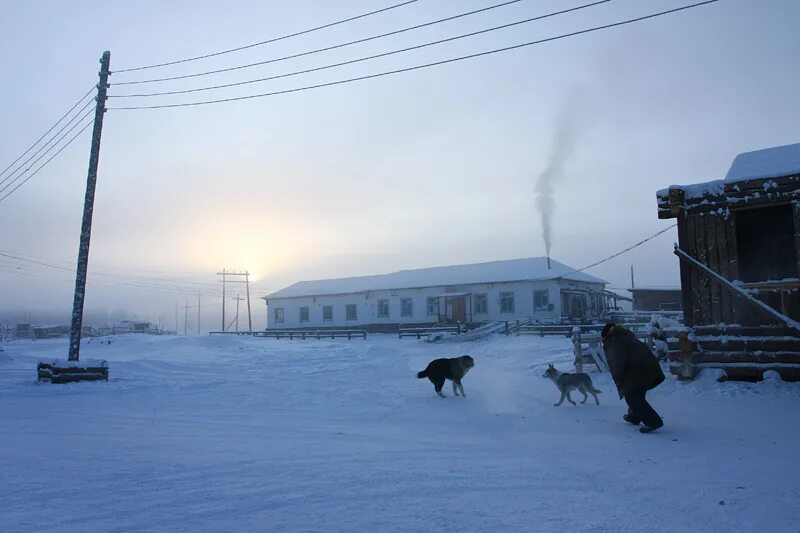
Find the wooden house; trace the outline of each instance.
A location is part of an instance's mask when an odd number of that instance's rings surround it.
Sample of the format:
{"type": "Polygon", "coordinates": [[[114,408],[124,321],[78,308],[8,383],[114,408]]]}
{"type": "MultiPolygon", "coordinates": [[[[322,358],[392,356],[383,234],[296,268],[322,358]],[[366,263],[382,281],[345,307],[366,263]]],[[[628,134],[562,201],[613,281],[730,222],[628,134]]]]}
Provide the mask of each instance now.
{"type": "Polygon", "coordinates": [[[635,287],[628,289],[632,296],[632,307],[634,312],[680,311],[682,308],[682,293],[680,288],[676,287],[635,287]]]}
{"type": "Polygon", "coordinates": [[[685,324],[688,328],[670,350],[673,372],[691,377],[700,369],[708,367],[723,368],[729,378],[760,379],[766,370],[776,370],[785,379],[800,380],[800,226],[800,143],[741,154],[736,157],[725,179],[686,186],[674,185],[657,193],[658,215],[660,219],[676,219],[679,241],[675,249],[680,261],[681,293],[685,324]]]}

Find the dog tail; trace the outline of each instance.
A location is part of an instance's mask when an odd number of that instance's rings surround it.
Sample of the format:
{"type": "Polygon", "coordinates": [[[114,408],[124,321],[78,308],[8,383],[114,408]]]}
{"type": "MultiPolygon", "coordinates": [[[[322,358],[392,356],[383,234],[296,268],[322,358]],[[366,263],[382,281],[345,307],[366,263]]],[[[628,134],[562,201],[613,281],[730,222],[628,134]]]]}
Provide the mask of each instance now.
{"type": "Polygon", "coordinates": [[[594,393],[602,393],[602,391],[593,387],[592,386],[594,393]]]}
{"type": "Polygon", "coordinates": [[[427,369],[417,373],[417,378],[421,379],[427,377],[428,375],[427,369]]]}

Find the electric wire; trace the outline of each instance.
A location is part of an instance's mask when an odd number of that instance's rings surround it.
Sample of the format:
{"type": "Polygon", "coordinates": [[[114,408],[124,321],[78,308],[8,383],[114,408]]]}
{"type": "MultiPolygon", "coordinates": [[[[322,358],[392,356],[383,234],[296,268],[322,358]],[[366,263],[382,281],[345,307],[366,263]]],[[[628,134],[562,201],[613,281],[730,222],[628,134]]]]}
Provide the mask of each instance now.
{"type": "MultiPolygon", "coordinates": [[[[517,3],[524,0],[511,0],[502,3],[444,18],[360,39],[325,47],[277,58],[231,67],[184,75],[152,79],[119,82],[113,85],[131,85],[178,80],[182,79],[198,77],[244,69],[283,61],[311,55],[322,52],[346,47],[387,37],[457,19],[517,3]]],[[[604,0],[607,2],[612,0],[604,0]]]]}
{"type": "Polygon", "coordinates": [[[173,65],[204,59],[252,48],[307,34],[324,29],[385,12],[414,3],[418,0],[409,0],[403,2],[365,13],[301,31],[255,43],[213,53],[168,62],[131,68],[114,70],[112,73],[119,73],[136,71],[173,65]]]}
{"type": "Polygon", "coordinates": [[[199,88],[151,93],[139,94],[109,95],[113,98],[152,97],[157,96],[182,94],[219,89],[267,81],[289,77],[333,68],[357,63],[398,54],[488,33],[576,11],[610,2],[612,0],[599,0],[591,3],[530,18],[447,38],[399,49],[346,61],[268,77],[199,88]]]}
{"type": "MultiPolygon", "coordinates": [[[[162,287],[163,283],[173,284],[175,288],[191,292],[195,292],[199,289],[206,292],[221,295],[221,292],[214,284],[210,283],[139,276],[130,276],[98,272],[93,270],[91,273],[92,277],[97,276],[121,280],[125,282],[142,284],[151,287],[162,287]],[[183,285],[192,285],[190,287],[183,285]]],[[[76,268],[58,265],[54,260],[47,260],[35,259],[27,254],[13,253],[8,253],[4,251],[0,251],[0,258],[5,258],[6,265],[13,264],[21,264],[29,267],[32,265],[73,273],[76,268]]]]}
{"type": "Polygon", "coordinates": [[[111,107],[110,110],[134,110],[188,107],[252,99],[304,91],[343,84],[413,71],[499,53],[554,41],[634,23],[714,3],[720,0],[707,0],[705,1],[604,25],[584,29],[547,38],[457,57],[424,64],[367,75],[300,87],[258,94],[201,101],[170,104],[111,107]]]}
{"type": "MultiPolygon", "coordinates": [[[[89,100],[79,112],[63,125],[61,129],[56,133],[24,162],[15,169],[2,180],[0,180],[0,185],[7,182],[8,180],[15,181],[27,172],[55,146],[75,127],[75,125],[88,116],[93,110],[89,110],[84,115],[77,118],[79,113],[83,112],[90,105],[95,102],[89,100]],[[74,126],[68,130],[66,134],[60,138],[57,137],[72,124],[74,126]],[[15,177],[14,175],[25,167],[23,172],[15,177]],[[43,154],[36,158],[45,148],[49,148],[43,154]]],[[[7,184],[4,189],[8,187],[7,184]]]]}
{"type": "Polygon", "coordinates": [[[606,258],[579,269],[572,270],[560,276],[561,277],[571,274],[582,272],[593,267],[597,266],[626,253],[642,245],[676,227],[678,224],[673,224],[642,240],[606,258]]]}
{"type": "Polygon", "coordinates": [[[24,152],[14,161],[1,172],[0,173],[0,177],[4,174],[30,151],[50,133],[65,118],[96,89],[96,85],[93,85],[79,100],[38,139],[24,152]]]}
{"type": "MultiPolygon", "coordinates": [[[[23,185],[32,178],[73,142],[95,121],[91,119],[65,144],[46,161],[33,172],[2,197],[0,197],[0,203],[10,196],[23,185]]],[[[0,189],[1,194],[7,187],[3,189],[0,189]]],[[[12,181],[9,185],[14,182],[12,181]]]]}
{"type": "MultiPolygon", "coordinates": [[[[175,292],[190,295],[197,295],[199,291],[201,295],[213,297],[221,297],[221,292],[216,292],[206,289],[199,290],[195,288],[187,288],[162,284],[146,283],[134,280],[122,280],[106,277],[98,273],[92,273],[87,280],[88,284],[97,283],[113,286],[142,289],[158,290],[175,292]]],[[[53,276],[48,276],[44,273],[30,267],[26,267],[12,266],[16,270],[8,272],[11,273],[26,276],[47,277],[59,281],[70,283],[74,283],[74,278],[65,278],[53,276]]],[[[70,273],[74,273],[74,269],[50,266],[49,268],[70,273]]]]}

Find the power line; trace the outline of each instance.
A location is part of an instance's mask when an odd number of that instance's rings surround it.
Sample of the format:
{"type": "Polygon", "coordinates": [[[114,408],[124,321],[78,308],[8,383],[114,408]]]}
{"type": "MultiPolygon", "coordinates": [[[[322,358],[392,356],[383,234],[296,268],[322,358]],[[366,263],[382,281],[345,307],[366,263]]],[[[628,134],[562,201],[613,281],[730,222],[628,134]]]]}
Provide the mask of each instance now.
{"type": "Polygon", "coordinates": [[[114,85],[129,85],[168,81],[198,77],[254,67],[306,56],[322,52],[346,47],[426,27],[502,7],[521,2],[523,0],[511,0],[502,3],[444,18],[412,26],[389,32],[313,50],[273,59],[232,67],[191,74],[162,78],[115,83],[114,85]]]}
{"type": "MultiPolygon", "coordinates": [[[[48,152],[52,150],[66,135],[75,128],[78,123],[89,115],[94,110],[90,110],[76,120],[77,115],[82,112],[94,102],[90,100],[83,107],[79,112],[63,125],[61,129],[56,133],[44,144],[26,160],[17,167],[0,182],[1,185],[9,180],[16,181],[27,172],[41,159],[46,156],[48,152]],[[72,127],[60,138],[57,137],[72,124],[72,127]],[[27,165],[27,167],[22,173],[14,177],[14,175],[27,165]],[[43,154],[36,158],[45,148],[49,148],[43,154]]],[[[10,185],[6,185],[1,191],[10,185]]]]}
{"type": "Polygon", "coordinates": [[[677,224],[673,224],[640,241],[635,244],[624,249],[606,258],[579,269],[573,270],[561,275],[560,277],[567,275],[584,271],[588,269],[599,265],[626,253],[665,233],[677,226],[677,224]]]}
{"type": "MultiPolygon", "coordinates": [[[[105,275],[98,273],[94,273],[90,281],[94,283],[131,288],[157,290],[196,295],[199,290],[193,287],[193,288],[150,283],[135,280],[115,279],[116,276],[105,275]]],[[[41,272],[31,269],[30,265],[21,267],[13,263],[5,263],[3,266],[15,268],[14,270],[6,272],[27,276],[41,276],[59,281],[71,283],[75,280],[45,275],[41,272]]],[[[74,268],[61,267],[54,265],[38,265],[34,264],[33,266],[41,266],[51,269],[70,273],[74,273],[74,268]]],[[[202,289],[200,293],[213,297],[219,297],[222,295],[217,291],[213,291],[206,289],[202,289]]]]}
{"type": "MultiPolygon", "coordinates": [[[[103,279],[98,279],[94,277],[88,281],[90,284],[97,283],[109,286],[113,286],[129,288],[156,290],[171,292],[190,295],[197,295],[197,289],[185,289],[177,287],[172,287],[156,285],[151,285],[133,282],[118,281],[103,279]]],[[[44,274],[39,272],[29,271],[18,268],[14,270],[5,272],[18,275],[42,277],[71,284],[74,283],[74,279],[68,279],[44,274]]],[[[201,291],[204,295],[212,297],[220,297],[220,294],[205,291],[201,291]]]]}
{"type": "MultiPolygon", "coordinates": [[[[94,121],[93,119],[87,122],[75,135],[44,163],[40,166],[37,169],[10,191],[0,198],[0,203],[7,198],[39,172],[74,141],[78,138],[79,135],[89,127],[94,121]]],[[[0,191],[1,193],[5,188],[0,191]]]]}
{"type": "Polygon", "coordinates": [[[0,173],[0,177],[4,174],[30,151],[54,129],[65,118],[88,96],[95,90],[96,86],[93,85],[69,110],[50,127],[47,131],[13,162],[0,173]]]}
{"type": "MultiPolygon", "coordinates": [[[[201,289],[207,293],[220,295],[220,292],[213,283],[208,283],[149,277],[139,276],[128,276],[104,273],[100,272],[93,272],[93,276],[98,276],[122,280],[129,283],[135,283],[152,288],[163,288],[159,283],[164,283],[175,284],[175,288],[191,292],[201,289]],[[181,285],[192,285],[190,286],[179,286],[181,285]]],[[[55,261],[37,259],[25,254],[15,253],[8,253],[4,251],[0,251],[0,258],[6,258],[6,264],[12,264],[34,265],[57,270],[69,272],[74,272],[74,267],[68,267],[55,264],[55,261]]],[[[66,263],[66,261],[60,261],[59,262],[66,263]]]]}
{"type": "MultiPolygon", "coordinates": [[[[186,271],[164,270],[149,269],[137,267],[112,266],[105,266],[94,263],[93,270],[125,271],[146,272],[157,274],[171,274],[192,276],[193,275],[208,275],[207,271],[186,271]]],[[[36,260],[63,263],[72,265],[74,261],[61,259],[53,259],[26,253],[3,249],[0,249],[0,255],[5,254],[15,256],[22,260],[36,260]]],[[[209,285],[216,285],[213,283],[206,283],[209,285]]]]}
{"type": "Polygon", "coordinates": [[[610,2],[612,0],[599,0],[591,3],[522,20],[435,41],[382,53],[328,65],[257,79],[200,88],[144,94],[116,95],[111,95],[112,98],[146,97],[181,94],[231,87],[284,78],[352,64],[424,48],[496,31],[580,10],[610,2]]]}
{"type": "Polygon", "coordinates": [[[349,83],[427,68],[475,58],[558,40],[579,35],[625,25],[714,3],[720,0],[707,0],[701,2],[605,25],[589,28],[552,37],[491,50],[415,66],[368,75],[301,87],[252,95],[194,102],[141,106],[125,106],[108,108],[114,110],[133,110],[170,108],[196,106],[258,98],[298,92],[349,83]]]}
{"type": "Polygon", "coordinates": [[[381,13],[395,9],[410,4],[414,3],[418,0],[409,0],[397,4],[330,23],[282,36],[251,44],[217,52],[189,58],[162,63],[125,69],[115,70],[111,73],[119,73],[136,71],[167,66],[209,58],[268,44],[317,31],[381,13]]]}

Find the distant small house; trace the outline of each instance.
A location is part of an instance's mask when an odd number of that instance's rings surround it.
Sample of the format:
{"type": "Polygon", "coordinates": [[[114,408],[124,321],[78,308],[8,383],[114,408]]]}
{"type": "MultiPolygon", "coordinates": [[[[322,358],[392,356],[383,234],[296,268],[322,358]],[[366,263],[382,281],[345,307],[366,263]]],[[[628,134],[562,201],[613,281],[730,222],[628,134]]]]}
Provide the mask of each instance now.
{"type": "Polygon", "coordinates": [[[16,324],[14,332],[15,338],[20,339],[26,338],[31,339],[35,338],[34,333],[32,327],[30,323],[20,323],[16,324]]]}
{"type": "Polygon", "coordinates": [[[112,334],[138,333],[140,334],[157,332],[157,327],[150,322],[138,321],[122,321],[119,323],[114,325],[112,329],[112,334]]]}
{"type": "Polygon", "coordinates": [[[33,334],[36,339],[40,339],[57,338],[69,336],[70,332],[70,325],[37,325],[32,327],[33,334]]]}
{"type": "Polygon", "coordinates": [[[501,320],[515,321],[529,318],[544,320],[567,318],[584,319],[598,318],[606,311],[608,298],[615,296],[605,291],[606,281],[580,272],[556,261],[551,261],[549,269],[546,257],[532,258],[399,271],[387,274],[349,278],[299,282],[265,297],[268,308],[268,329],[338,327],[356,326],[374,331],[394,331],[400,325],[424,325],[440,323],[468,323],[501,320]]]}
{"type": "Polygon", "coordinates": [[[695,340],[685,344],[682,354],[674,354],[673,361],[683,369],[711,367],[724,368],[730,377],[758,378],[766,370],[776,370],[788,379],[800,379],[800,308],[800,143],[741,154],[735,158],[725,179],[686,186],[674,185],[657,193],[659,219],[677,219],[678,230],[682,300],[685,324],[693,327],[695,340]]]}
{"type": "Polygon", "coordinates": [[[682,295],[680,287],[638,287],[628,289],[632,296],[632,305],[633,311],[657,312],[658,311],[680,311],[682,308],[682,295]]]}

